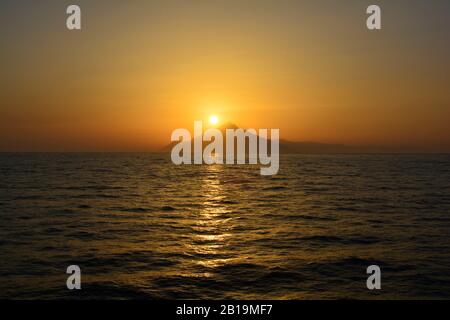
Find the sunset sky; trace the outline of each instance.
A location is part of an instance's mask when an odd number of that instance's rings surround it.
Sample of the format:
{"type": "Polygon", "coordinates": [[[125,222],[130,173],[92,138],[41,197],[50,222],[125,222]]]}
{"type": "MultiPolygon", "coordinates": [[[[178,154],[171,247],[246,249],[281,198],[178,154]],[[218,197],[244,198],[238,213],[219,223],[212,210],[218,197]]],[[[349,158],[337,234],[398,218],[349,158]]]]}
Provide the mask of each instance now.
{"type": "Polygon", "coordinates": [[[279,128],[281,137],[291,140],[362,145],[382,145],[417,151],[450,152],[450,40],[450,0],[408,1],[243,0],[67,1],[47,1],[1,0],[0,5],[0,151],[143,151],[156,150],[169,143],[172,130],[183,127],[192,130],[194,120],[207,120],[213,113],[223,122],[232,122],[243,128],[279,128]],[[379,4],[382,9],[382,31],[370,31],[365,27],[366,9],[369,4],[379,4]],[[66,30],[66,6],[77,3],[82,9],[82,31],[66,30]]]}

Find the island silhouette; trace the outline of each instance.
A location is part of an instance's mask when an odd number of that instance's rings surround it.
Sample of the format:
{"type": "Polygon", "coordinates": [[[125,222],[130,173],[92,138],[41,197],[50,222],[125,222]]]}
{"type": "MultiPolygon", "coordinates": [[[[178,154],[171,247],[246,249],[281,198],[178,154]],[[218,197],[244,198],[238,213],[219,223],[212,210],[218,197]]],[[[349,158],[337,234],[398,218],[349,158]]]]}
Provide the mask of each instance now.
{"type": "MultiPolygon", "coordinates": [[[[337,154],[341,153],[345,154],[368,153],[395,153],[395,149],[384,146],[361,146],[338,144],[327,143],[311,141],[292,141],[284,139],[280,139],[279,142],[280,154],[337,154]]],[[[226,140],[226,130],[229,129],[235,130],[240,129],[247,130],[246,128],[242,128],[231,122],[227,122],[216,128],[221,131],[226,140]]],[[[169,143],[160,150],[162,152],[171,152],[172,148],[179,142],[175,141],[169,143]]],[[[203,142],[203,148],[210,143],[208,142],[203,142]]],[[[248,146],[248,139],[246,139],[246,151],[248,146]]],[[[270,148],[270,138],[269,140],[267,146],[270,148]]]]}

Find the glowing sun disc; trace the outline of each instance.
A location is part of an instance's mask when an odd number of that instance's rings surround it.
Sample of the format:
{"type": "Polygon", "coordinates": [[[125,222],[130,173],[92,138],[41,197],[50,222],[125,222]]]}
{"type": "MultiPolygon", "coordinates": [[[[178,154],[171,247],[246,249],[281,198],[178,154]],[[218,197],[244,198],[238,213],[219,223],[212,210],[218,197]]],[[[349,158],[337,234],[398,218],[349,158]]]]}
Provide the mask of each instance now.
{"type": "Polygon", "coordinates": [[[216,115],[212,115],[211,117],[210,115],[209,121],[212,125],[216,125],[217,124],[219,120],[217,116],[216,115]]]}

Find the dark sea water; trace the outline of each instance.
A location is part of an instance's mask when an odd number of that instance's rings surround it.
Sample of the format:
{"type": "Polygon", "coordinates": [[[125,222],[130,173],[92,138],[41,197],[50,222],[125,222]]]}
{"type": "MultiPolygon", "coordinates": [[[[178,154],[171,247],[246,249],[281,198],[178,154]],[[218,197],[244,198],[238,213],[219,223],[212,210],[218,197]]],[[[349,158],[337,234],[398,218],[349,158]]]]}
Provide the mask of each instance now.
{"type": "Polygon", "coordinates": [[[280,173],[272,177],[259,176],[259,166],[174,166],[165,154],[0,154],[0,298],[52,299],[59,298],[115,298],[138,299],[169,298],[256,299],[371,298],[450,298],[450,155],[282,155],[280,165],[280,173]],[[66,287],[66,267],[72,264],[79,265],[82,271],[82,291],[69,291],[66,287]],[[366,268],[372,264],[380,265],[382,273],[382,291],[369,291],[366,286],[366,268]]]}

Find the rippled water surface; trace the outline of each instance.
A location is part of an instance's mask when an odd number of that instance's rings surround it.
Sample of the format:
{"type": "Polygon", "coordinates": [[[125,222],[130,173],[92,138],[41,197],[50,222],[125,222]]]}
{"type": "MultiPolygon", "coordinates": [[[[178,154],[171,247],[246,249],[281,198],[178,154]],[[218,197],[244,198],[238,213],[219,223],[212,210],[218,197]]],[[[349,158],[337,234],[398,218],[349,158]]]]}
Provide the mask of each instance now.
{"type": "Polygon", "coordinates": [[[450,155],[284,155],[281,159],[279,175],[271,177],[260,176],[258,166],[174,166],[165,154],[1,154],[0,159],[0,298],[7,298],[179,298],[296,299],[309,298],[450,298],[450,155]],[[382,291],[374,292],[366,289],[366,268],[373,263],[382,268],[382,291]],[[82,290],[75,292],[66,289],[66,267],[72,264],[80,265],[82,272],[82,290]]]}

